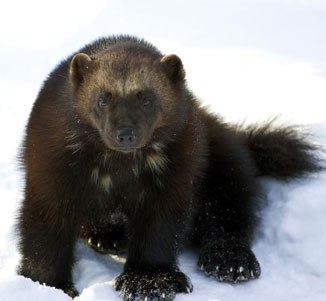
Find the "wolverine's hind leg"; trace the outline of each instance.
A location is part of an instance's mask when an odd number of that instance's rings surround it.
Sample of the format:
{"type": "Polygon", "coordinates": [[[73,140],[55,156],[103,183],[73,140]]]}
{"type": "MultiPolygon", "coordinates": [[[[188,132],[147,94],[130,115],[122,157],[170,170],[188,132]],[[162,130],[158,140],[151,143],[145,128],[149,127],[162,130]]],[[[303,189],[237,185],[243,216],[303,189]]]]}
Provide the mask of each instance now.
{"type": "Polygon", "coordinates": [[[109,226],[106,228],[94,228],[90,230],[89,229],[85,230],[85,226],[82,230],[81,235],[87,244],[96,251],[103,254],[108,254],[116,255],[125,253],[127,248],[127,240],[124,228],[113,226],[109,226]]]}
{"type": "Polygon", "coordinates": [[[232,282],[243,281],[259,277],[260,273],[260,266],[254,254],[250,248],[255,222],[254,208],[256,207],[255,202],[258,197],[254,175],[255,168],[250,161],[250,157],[235,154],[227,156],[222,159],[213,161],[208,172],[202,192],[200,195],[200,207],[196,223],[197,235],[200,248],[200,254],[198,264],[204,272],[220,281],[228,281],[232,282]]]}

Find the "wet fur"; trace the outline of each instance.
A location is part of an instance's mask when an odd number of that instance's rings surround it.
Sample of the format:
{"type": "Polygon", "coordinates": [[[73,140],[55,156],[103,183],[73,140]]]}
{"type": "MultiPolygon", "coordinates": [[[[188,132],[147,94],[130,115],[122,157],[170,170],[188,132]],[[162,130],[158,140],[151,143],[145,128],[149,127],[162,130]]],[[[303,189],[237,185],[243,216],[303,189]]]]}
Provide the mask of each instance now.
{"type": "MultiPolygon", "coordinates": [[[[317,161],[311,153],[315,148],[300,137],[296,128],[290,127],[275,128],[270,122],[263,125],[244,128],[224,123],[221,119],[203,109],[185,85],[182,63],[176,57],[168,58],[162,69],[158,69],[162,54],[153,46],[137,38],[121,36],[101,39],[78,51],[98,58],[96,66],[84,68],[83,57],[79,57],[71,67],[73,55],[64,60],[49,76],[45,82],[35,103],[28,123],[22,158],[26,174],[25,198],[21,209],[18,226],[20,237],[19,247],[22,254],[19,273],[41,283],[63,289],[72,296],[76,295],[71,279],[71,272],[74,261],[74,244],[79,236],[96,238],[107,245],[107,249],[114,249],[110,240],[119,242],[119,236],[128,241],[128,257],[123,274],[117,278],[116,288],[122,291],[123,300],[136,300],[147,297],[151,300],[173,299],[176,292],[190,292],[192,288],[190,281],[178,268],[176,259],[179,248],[185,240],[192,240],[199,248],[199,264],[205,272],[219,280],[235,282],[259,277],[260,267],[250,248],[256,225],[256,213],[260,192],[258,182],[258,175],[268,175],[281,179],[293,178],[319,169],[317,161]],[[157,111],[152,123],[153,132],[148,131],[149,137],[143,147],[127,154],[110,149],[104,140],[97,120],[90,118],[87,93],[97,85],[109,85],[121,94],[140,89],[139,84],[134,78],[140,77],[143,84],[155,86],[162,109],[157,111]],[[114,73],[108,73],[103,58],[110,54],[114,73]],[[93,77],[85,85],[83,74],[89,72],[93,77]],[[148,281],[162,283],[158,286],[148,287],[148,281]],[[82,83],[76,88],[74,80],[82,83]]],[[[138,123],[145,123],[147,119],[139,113],[138,123]]],[[[136,108],[128,113],[138,113],[136,108]]]]}

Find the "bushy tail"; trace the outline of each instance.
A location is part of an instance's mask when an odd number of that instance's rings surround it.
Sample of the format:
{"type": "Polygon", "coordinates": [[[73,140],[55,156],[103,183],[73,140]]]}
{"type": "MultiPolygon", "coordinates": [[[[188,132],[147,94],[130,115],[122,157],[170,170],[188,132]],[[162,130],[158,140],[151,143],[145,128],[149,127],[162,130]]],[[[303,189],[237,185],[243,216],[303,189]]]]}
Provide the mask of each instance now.
{"type": "Polygon", "coordinates": [[[249,148],[252,153],[261,174],[283,180],[299,177],[309,173],[320,171],[325,168],[323,165],[322,160],[318,155],[318,151],[321,151],[321,147],[308,141],[302,127],[298,126],[275,126],[275,118],[261,125],[254,125],[239,129],[240,133],[244,136],[246,142],[249,148]]]}

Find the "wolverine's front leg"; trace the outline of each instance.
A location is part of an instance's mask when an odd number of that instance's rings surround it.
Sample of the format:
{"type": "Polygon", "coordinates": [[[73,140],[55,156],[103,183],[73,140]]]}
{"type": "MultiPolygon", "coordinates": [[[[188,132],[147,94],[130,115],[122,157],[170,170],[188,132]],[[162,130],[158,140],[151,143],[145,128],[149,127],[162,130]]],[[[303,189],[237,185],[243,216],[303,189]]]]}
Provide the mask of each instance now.
{"type": "Polygon", "coordinates": [[[215,278],[220,281],[237,282],[258,278],[260,274],[260,265],[250,247],[256,222],[255,214],[256,204],[259,193],[253,168],[250,164],[250,158],[246,157],[241,160],[235,155],[230,155],[229,157],[214,161],[208,170],[204,188],[201,195],[200,209],[197,220],[198,238],[200,249],[200,254],[198,263],[202,270],[208,275],[215,278]]]}
{"type": "MultiPolygon", "coordinates": [[[[76,212],[74,211],[73,200],[66,199],[58,195],[53,197],[49,195],[40,197],[26,193],[26,196],[19,220],[19,227],[21,239],[19,245],[22,256],[18,273],[35,281],[64,290],[70,296],[75,298],[78,294],[73,285],[71,277],[74,258],[73,253],[75,240],[77,235],[76,226],[76,212]]],[[[29,186],[26,187],[28,192],[29,186]]]]}
{"type": "Polygon", "coordinates": [[[130,238],[128,256],[124,271],[121,275],[117,277],[115,282],[116,290],[121,291],[122,300],[173,300],[176,293],[183,292],[188,293],[192,291],[192,286],[190,281],[187,276],[180,271],[176,262],[176,257],[178,244],[177,239],[183,225],[179,224],[178,219],[183,219],[180,215],[185,213],[177,207],[182,206],[179,199],[173,199],[177,194],[171,194],[158,197],[149,196],[140,203],[131,217],[129,231],[130,238]]]}

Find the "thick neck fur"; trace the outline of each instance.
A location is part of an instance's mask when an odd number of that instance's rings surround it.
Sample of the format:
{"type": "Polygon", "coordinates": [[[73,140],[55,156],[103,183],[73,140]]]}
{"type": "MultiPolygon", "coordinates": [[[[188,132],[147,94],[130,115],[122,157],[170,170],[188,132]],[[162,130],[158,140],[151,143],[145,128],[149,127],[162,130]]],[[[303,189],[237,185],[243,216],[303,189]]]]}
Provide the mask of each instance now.
{"type": "MultiPolygon", "coordinates": [[[[84,160],[87,165],[95,165],[101,168],[106,169],[116,170],[116,172],[121,174],[123,169],[130,170],[136,169],[138,170],[155,167],[155,160],[159,165],[164,163],[165,158],[169,153],[169,149],[176,148],[178,143],[181,141],[184,134],[186,124],[190,122],[193,118],[193,108],[195,104],[190,93],[185,88],[181,94],[179,110],[175,113],[178,115],[174,123],[159,128],[155,130],[151,139],[145,146],[135,151],[128,153],[124,153],[110,149],[107,147],[101,138],[98,130],[82,123],[77,114],[74,113],[74,118],[68,118],[69,121],[65,128],[67,128],[65,137],[66,143],[66,148],[71,152],[72,156],[75,160],[84,160]]],[[[140,172],[133,170],[134,174],[140,172]]]]}

